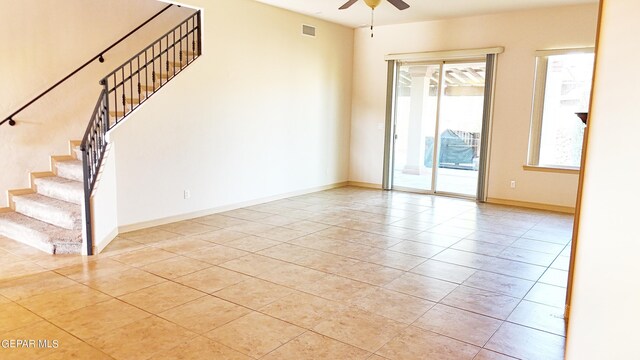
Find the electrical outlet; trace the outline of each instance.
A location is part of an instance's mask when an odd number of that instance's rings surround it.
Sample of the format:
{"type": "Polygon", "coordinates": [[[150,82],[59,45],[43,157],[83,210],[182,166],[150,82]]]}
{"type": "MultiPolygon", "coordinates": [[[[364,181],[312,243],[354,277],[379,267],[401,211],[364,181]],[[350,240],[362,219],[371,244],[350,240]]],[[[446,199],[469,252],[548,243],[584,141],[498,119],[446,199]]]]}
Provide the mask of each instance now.
{"type": "Polygon", "coordinates": [[[189,199],[191,197],[191,193],[190,190],[184,190],[184,199],[189,199]]]}
{"type": "Polygon", "coordinates": [[[515,180],[511,180],[510,183],[510,187],[513,189],[517,188],[516,187],[516,182],[515,180]]]}

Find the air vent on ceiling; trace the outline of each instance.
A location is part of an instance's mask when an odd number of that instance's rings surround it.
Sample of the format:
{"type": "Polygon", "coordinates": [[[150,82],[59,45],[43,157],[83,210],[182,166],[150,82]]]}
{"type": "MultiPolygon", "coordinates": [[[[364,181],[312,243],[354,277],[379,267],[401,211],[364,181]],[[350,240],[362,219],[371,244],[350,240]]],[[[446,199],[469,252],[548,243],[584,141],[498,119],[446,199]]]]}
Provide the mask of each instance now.
{"type": "Polygon", "coordinates": [[[314,37],[316,36],[316,28],[312,26],[303,24],[302,29],[303,36],[304,35],[314,37]]]}

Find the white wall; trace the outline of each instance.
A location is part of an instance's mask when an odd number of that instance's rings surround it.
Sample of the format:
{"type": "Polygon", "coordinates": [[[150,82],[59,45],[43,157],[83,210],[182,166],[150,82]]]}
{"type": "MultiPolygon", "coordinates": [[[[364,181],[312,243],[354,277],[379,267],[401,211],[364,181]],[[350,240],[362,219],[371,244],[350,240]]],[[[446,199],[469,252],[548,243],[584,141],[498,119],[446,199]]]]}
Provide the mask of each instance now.
{"type": "MultiPolygon", "coordinates": [[[[163,8],[166,4],[152,0],[0,0],[0,22],[4,30],[0,33],[0,107],[0,121],[74,70],[163,8]]],[[[187,16],[191,9],[173,7],[106,55],[106,62],[102,64],[96,61],[73,78],[17,116],[18,125],[13,128],[4,123],[0,130],[0,207],[6,206],[6,190],[29,187],[28,174],[32,171],[49,171],[49,155],[63,155],[68,153],[68,141],[81,139],[101,88],[97,83],[101,78],[187,16]]]]}
{"type": "Polygon", "coordinates": [[[589,123],[582,200],[580,209],[572,300],[568,331],[567,360],[614,359],[640,359],[640,348],[638,344],[638,325],[640,321],[640,290],[637,277],[640,272],[640,244],[637,225],[639,196],[637,190],[640,173],[638,166],[637,136],[640,132],[638,117],[638,96],[640,92],[640,73],[630,70],[640,57],[640,43],[632,37],[640,33],[640,22],[636,19],[640,13],[640,2],[633,0],[604,0],[593,97],[589,123]]]}
{"type": "Polygon", "coordinates": [[[353,30],[248,0],[190,0],[187,4],[203,8],[203,55],[153,97],[124,123],[112,131],[111,139],[117,145],[118,226],[131,228],[160,219],[179,218],[197,212],[348,181],[353,49],[353,30]],[[301,36],[302,23],[317,26],[317,38],[301,36]],[[183,199],[184,189],[191,190],[191,199],[183,199]]]}
{"type": "Polygon", "coordinates": [[[91,204],[92,226],[92,237],[94,250],[94,254],[101,252],[118,234],[117,179],[116,175],[115,150],[115,144],[111,143],[107,147],[95,187],[90,200],[91,204]]]}
{"type": "Polygon", "coordinates": [[[595,41],[597,5],[583,5],[444,20],[376,27],[373,39],[368,28],[357,29],[355,35],[353,110],[352,117],[351,160],[350,181],[381,184],[384,140],[384,125],[386,98],[386,66],[384,56],[391,53],[401,53],[505,46],[505,52],[499,56],[496,85],[492,147],[488,196],[492,198],[567,206],[575,206],[578,175],[524,171],[522,167],[527,160],[529,130],[534,78],[535,50],[557,48],[592,46],[595,41]],[[510,180],[516,180],[518,185],[516,189],[509,188],[510,180]]]}

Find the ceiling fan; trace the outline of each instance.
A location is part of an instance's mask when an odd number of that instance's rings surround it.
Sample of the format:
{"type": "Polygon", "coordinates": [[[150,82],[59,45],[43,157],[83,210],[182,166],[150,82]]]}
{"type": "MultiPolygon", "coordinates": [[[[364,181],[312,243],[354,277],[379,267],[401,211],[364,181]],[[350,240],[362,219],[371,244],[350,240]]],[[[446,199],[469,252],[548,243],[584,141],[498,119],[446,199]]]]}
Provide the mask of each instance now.
{"type": "MultiPolygon", "coordinates": [[[[374,11],[377,6],[383,1],[381,0],[363,0],[372,10],[371,21],[371,37],[373,37],[373,25],[374,11]]],[[[400,10],[405,10],[411,6],[402,0],[386,0],[391,4],[400,10]]],[[[357,2],[359,0],[349,0],[343,5],[338,9],[343,10],[347,9],[357,2]]]]}
{"type": "MultiPolygon", "coordinates": [[[[407,3],[402,0],[387,0],[387,1],[400,10],[404,10],[410,7],[407,3]]],[[[383,1],[381,0],[364,0],[367,5],[373,9],[374,9],[383,1]]],[[[347,9],[357,2],[359,0],[349,0],[343,5],[338,9],[342,10],[347,9]]]]}

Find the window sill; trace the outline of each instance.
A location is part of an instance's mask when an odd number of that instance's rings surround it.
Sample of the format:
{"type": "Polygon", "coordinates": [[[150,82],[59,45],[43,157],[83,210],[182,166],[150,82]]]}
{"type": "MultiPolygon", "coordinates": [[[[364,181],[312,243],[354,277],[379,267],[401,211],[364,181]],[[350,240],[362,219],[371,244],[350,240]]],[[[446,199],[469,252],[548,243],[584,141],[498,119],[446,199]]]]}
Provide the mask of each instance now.
{"type": "Polygon", "coordinates": [[[528,171],[549,172],[554,173],[573,174],[577,175],[581,172],[579,168],[557,167],[544,166],[530,165],[523,165],[523,170],[528,171]]]}

